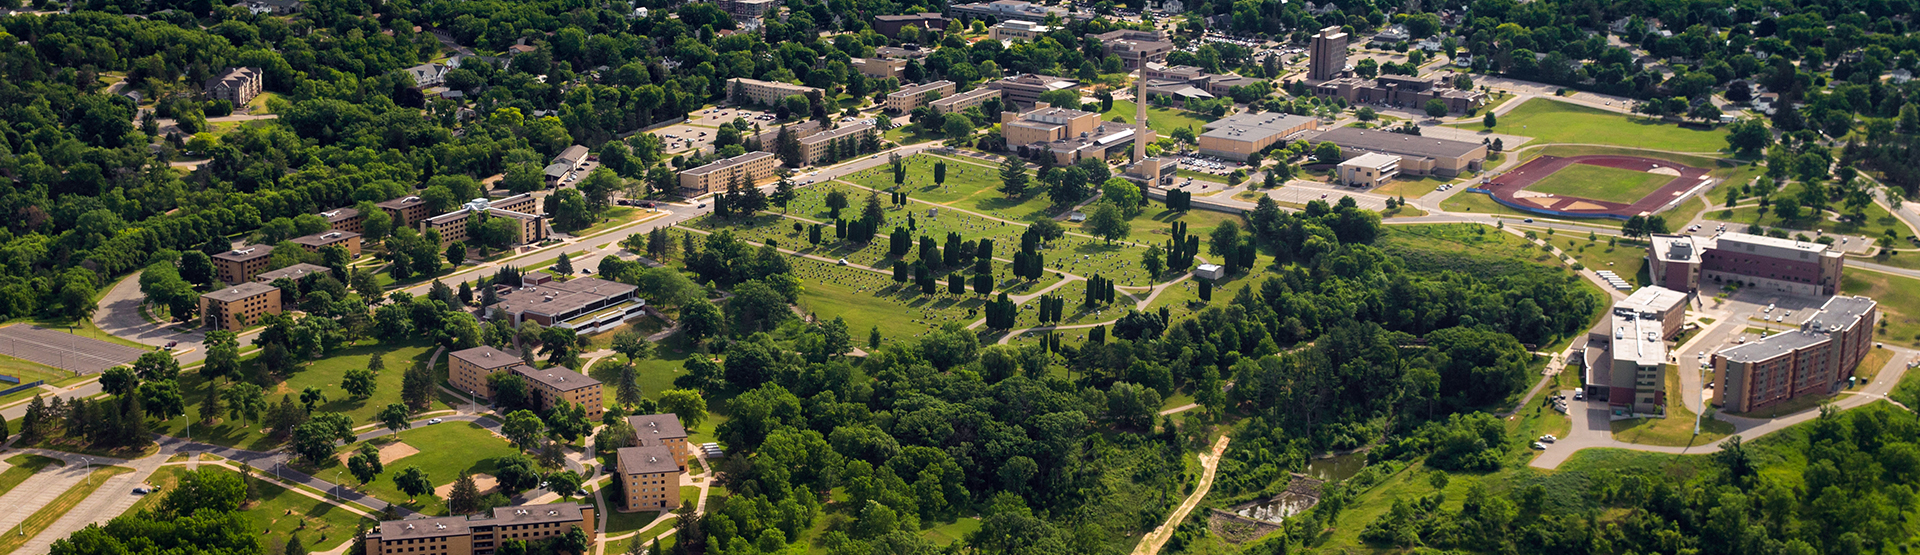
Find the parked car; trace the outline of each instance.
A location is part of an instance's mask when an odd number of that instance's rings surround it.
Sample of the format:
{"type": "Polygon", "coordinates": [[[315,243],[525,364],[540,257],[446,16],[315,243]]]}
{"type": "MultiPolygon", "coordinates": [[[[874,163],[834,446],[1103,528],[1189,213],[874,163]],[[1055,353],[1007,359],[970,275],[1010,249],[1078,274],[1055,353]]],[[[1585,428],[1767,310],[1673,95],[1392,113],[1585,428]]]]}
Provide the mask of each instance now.
{"type": "Polygon", "coordinates": [[[170,341],[165,345],[165,349],[169,349],[169,350],[174,348],[178,345],[178,341],[170,341]]]}
{"type": "Polygon", "coordinates": [[[1584,400],[1584,390],[1576,390],[1574,396],[1574,400],[1584,400]]]}
{"type": "Polygon", "coordinates": [[[1551,434],[1547,434],[1540,437],[1539,440],[1544,443],[1552,443],[1556,442],[1558,438],[1551,434]]]}
{"type": "Polygon", "coordinates": [[[433,418],[427,421],[427,425],[432,425],[442,423],[444,419],[438,418],[433,418]]]}
{"type": "Polygon", "coordinates": [[[1533,442],[1531,445],[1532,448],[1536,450],[1544,450],[1547,448],[1546,445],[1540,442],[1533,442]]]}

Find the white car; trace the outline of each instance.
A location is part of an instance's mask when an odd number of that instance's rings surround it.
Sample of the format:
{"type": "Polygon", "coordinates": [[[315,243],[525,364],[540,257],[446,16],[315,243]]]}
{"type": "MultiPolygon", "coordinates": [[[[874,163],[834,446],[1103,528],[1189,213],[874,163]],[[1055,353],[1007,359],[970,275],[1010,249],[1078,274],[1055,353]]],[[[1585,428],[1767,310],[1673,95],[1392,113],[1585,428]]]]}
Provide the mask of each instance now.
{"type": "Polygon", "coordinates": [[[439,418],[434,418],[427,421],[427,424],[430,425],[438,424],[443,422],[443,419],[439,418]]]}
{"type": "Polygon", "coordinates": [[[1554,443],[1558,438],[1551,434],[1540,436],[1539,441],[1545,443],[1554,443]]]}
{"type": "Polygon", "coordinates": [[[1546,445],[1540,442],[1533,442],[1531,445],[1532,448],[1536,450],[1544,450],[1547,448],[1546,445]]]}

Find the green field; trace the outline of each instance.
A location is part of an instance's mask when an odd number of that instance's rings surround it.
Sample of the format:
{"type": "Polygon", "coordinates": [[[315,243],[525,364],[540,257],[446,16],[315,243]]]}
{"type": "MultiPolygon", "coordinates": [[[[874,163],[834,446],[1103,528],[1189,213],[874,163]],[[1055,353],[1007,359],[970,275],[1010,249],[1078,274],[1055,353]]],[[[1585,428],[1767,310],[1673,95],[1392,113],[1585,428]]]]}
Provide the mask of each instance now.
{"type": "Polygon", "coordinates": [[[1584,164],[1571,164],[1527,187],[1526,191],[1629,204],[1637,202],[1676,178],[1669,175],[1584,164]]]}
{"type": "MultiPolygon", "coordinates": [[[[1028,222],[1051,217],[1060,212],[1043,192],[1045,184],[1038,182],[1036,172],[1030,169],[1028,191],[1022,197],[1009,197],[997,190],[1001,184],[997,167],[955,159],[922,154],[903,158],[906,179],[900,184],[913,200],[967,210],[1005,220],[1028,222]],[[946,161],[948,173],[944,182],[936,184],[933,179],[933,169],[936,161],[946,161]]],[[[841,180],[875,190],[885,190],[895,187],[890,167],[885,165],[844,176],[841,180]]],[[[812,202],[798,201],[791,212],[826,222],[823,191],[812,202]]],[[[864,203],[869,191],[846,187],[852,209],[857,211],[864,203]]]]}
{"type": "MultiPolygon", "coordinates": [[[[268,553],[276,552],[285,545],[292,534],[299,534],[304,546],[313,551],[324,551],[336,548],[351,540],[363,516],[285,488],[268,479],[254,479],[251,494],[239,513],[256,533],[262,547],[268,553]]],[[[174,490],[181,476],[188,472],[185,466],[175,465],[158,468],[147,480],[159,493],[141,498],[125,514],[134,514],[156,504],[166,493],[174,490]]],[[[200,470],[227,473],[234,472],[221,467],[203,465],[200,470]]]]}
{"type": "MultiPolygon", "coordinates": [[[[18,378],[18,385],[42,380],[52,386],[77,378],[74,373],[49,366],[8,356],[0,356],[0,374],[18,378]]],[[[30,388],[0,397],[0,406],[29,398],[44,391],[39,388],[30,388]]],[[[17,383],[0,382],[0,388],[12,388],[17,383]]]]}
{"type": "Polygon", "coordinates": [[[1844,273],[1841,287],[1842,293],[1849,295],[1866,295],[1876,300],[1882,315],[1875,337],[1877,341],[1913,347],[1920,347],[1920,280],[1878,272],[1857,270],[1844,273]]]}
{"type": "MultiPolygon", "coordinates": [[[[1726,138],[1729,133],[1723,128],[1704,130],[1685,128],[1655,119],[1633,116],[1536,97],[1527,101],[1513,110],[1497,117],[1498,126],[1490,130],[1495,133],[1535,137],[1536,144],[1553,143],[1600,144],[1690,153],[1717,152],[1727,148],[1726,138]]],[[[1485,128],[1479,121],[1448,126],[1479,131],[1485,128]]]]}
{"type": "MultiPolygon", "coordinates": [[[[474,422],[449,422],[440,425],[422,426],[370,441],[377,448],[392,443],[394,437],[420,451],[415,454],[386,463],[384,472],[373,481],[356,489],[386,501],[403,505],[428,514],[438,514],[444,510],[444,500],[431,494],[416,498],[414,503],[406,504],[408,497],[394,486],[393,477],[408,467],[418,467],[427,473],[431,482],[437,487],[456,481],[461,473],[492,474],[496,469],[494,458],[514,455],[517,450],[505,441],[474,422]]],[[[315,476],[337,483],[352,484],[355,480],[338,461],[330,461],[315,476]]],[[[362,444],[355,444],[341,447],[340,453],[350,453],[362,444]]]]}
{"type": "MultiPolygon", "coordinates": [[[[338,412],[350,417],[356,425],[372,422],[379,410],[389,404],[400,402],[401,382],[406,369],[417,361],[423,365],[435,349],[430,342],[423,339],[397,344],[369,343],[341,349],[331,356],[309,363],[282,382],[266,389],[265,395],[269,404],[276,404],[285,396],[292,395],[297,403],[300,392],[309,387],[321,389],[328,401],[314,406],[315,411],[338,412]],[[341,379],[348,369],[365,368],[374,353],[382,353],[385,369],[376,374],[376,388],[372,396],[364,400],[352,399],[340,386],[341,379]]],[[[239,422],[226,419],[213,426],[195,426],[192,431],[193,440],[259,450],[269,449],[275,442],[263,433],[264,425],[259,422],[239,422]]],[[[155,432],[186,438],[186,426],[190,418],[197,422],[201,401],[206,393],[205,379],[196,372],[187,372],[179,377],[181,391],[187,402],[188,415],[157,424],[155,432]]],[[[430,410],[447,410],[448,406],[436,397],[430,410]]]]}
{"type": "MultiPolygon", "coordinates": [[[[1182,110],[1161,108],[1149,106],[1147,116],[1149,127],[1162,136],[1168,136],[1175,128],[1190,128],[1196,136],[1204,132],[1202,128],[1209,120],[1198,114],[1182,110]]],[[[1101,113],[1101,121],[1111,121],[1117,116],[1127,123],[1133,123],[1137,107],[1133,101],[1125,100],[1114,100],[1111,109],[1101,113]]],[[[1096,103],[1093,107],[1099,107],[1096,103]]]]}
{"type": "Polygon", "coordinates": [[[47,466],[58,464],[65,466],[61,461],[52,458],[30,454],[21,454],[5,460],[10,465],[4,472],[0,472],[0,495],[4,494],[47,466]]]}
{"type": "MultiPolygon", "coordinates": [[[[1545,218],[1545,216],[1521,211],[1498,203],[1490,195],[1468,192],[1463,192],[1449,197],[1441,204],[1441,209],[1450,212],[1499,215],[1508,216],[1511,221],[1527,218],[1545,218]]],[[[1621,226],[1621,221],[1603,218],[1561,218],[1567,220],[1577,220],[1584,224],[1617,228],[1621,226]]],[[[1521,222],[1514,221],[1510,224],[1516,224],[1521,222]]]]}
{"type": "Polygon", "coordinates": [[[1684,405],[1682,395],[1696,395],[1700,393],[1682,391],[1678,372],[1683,371],[1670,363],[1666,368],[1666,418],[1647,418],[1611,421],[1611,428],[1614,438],[1626,442],[1652,445],[1675,446],[1703,445],[1717,440],[1733,433],[1734,429],[1731,423],[1715,419],[1699,419],[1700,431],[1698,435],[1694,434],[1696,415],[1684,405]]]}

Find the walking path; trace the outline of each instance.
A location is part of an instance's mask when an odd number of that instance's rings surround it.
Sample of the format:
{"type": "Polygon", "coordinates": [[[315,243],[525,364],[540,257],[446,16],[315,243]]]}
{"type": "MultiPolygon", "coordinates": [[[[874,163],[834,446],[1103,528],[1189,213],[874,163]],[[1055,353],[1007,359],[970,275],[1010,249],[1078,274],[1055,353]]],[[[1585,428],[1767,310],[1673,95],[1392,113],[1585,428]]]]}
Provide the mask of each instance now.
{"type": "Polygon", "coordinates": [[[1202,454],[1197,457],[1203,469],[1200,479],[1193,492],[1168,518],[1164,523],[1143,537],[1140,544],[1132,551],[1133,555],[1157,555],[1179,525],[1209,492],[1214,480],[1218,464],[1231,438],[1223,434],[1214,444],[1210,454],[1202,454]]]}

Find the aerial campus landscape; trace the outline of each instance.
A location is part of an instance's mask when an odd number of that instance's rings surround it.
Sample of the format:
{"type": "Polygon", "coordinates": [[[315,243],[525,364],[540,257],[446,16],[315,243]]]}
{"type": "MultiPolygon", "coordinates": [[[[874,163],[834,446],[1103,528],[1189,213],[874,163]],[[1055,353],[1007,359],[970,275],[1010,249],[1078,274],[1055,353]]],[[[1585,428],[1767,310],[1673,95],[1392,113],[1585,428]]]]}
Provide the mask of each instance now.
{"type": "Polygon", "coordinates": [[[237,3],[36,1],[0,3],[0,178],[8,182],[0,257],[0,554],[753,555],[1468,553],[1894,554],[1920,544],[1920,262],[1920,87],[1912,2],[1411,3],[1164,0],[907,4],[863,1],[582,2],[247,0],[237,3]]]}

